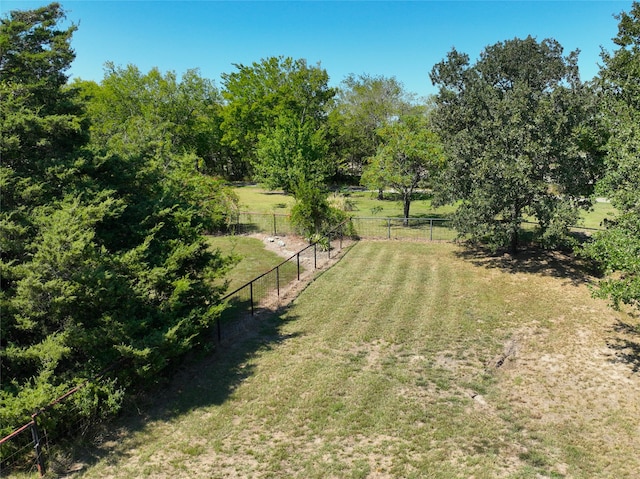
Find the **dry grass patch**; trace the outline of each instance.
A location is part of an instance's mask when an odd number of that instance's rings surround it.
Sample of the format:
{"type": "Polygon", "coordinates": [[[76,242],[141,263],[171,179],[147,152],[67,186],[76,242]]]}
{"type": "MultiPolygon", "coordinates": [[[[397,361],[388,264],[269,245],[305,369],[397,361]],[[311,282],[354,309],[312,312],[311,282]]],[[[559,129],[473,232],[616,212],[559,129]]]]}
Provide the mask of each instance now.
{"type": "Polygon", "coordinates": [[[632,477],[640,468],[640,385],[637,356],[632,348],[640,341],[631,319],[590,298],[585,275],[564,257],[524,257],[516,264],[509,259],[470,254],[451,244],[364,242],[353,247],[344,259],[310,285],[282,315],[262,320],[262,333],[221,351],[216,356],[183,373],[162,402],[149,406],[118,444],[97,451],[94,461],[78,477],[104,478],[153,477],[227,478],[231,477],[368,478],[424,477],[443,478],[583,478],[632,477]]]}

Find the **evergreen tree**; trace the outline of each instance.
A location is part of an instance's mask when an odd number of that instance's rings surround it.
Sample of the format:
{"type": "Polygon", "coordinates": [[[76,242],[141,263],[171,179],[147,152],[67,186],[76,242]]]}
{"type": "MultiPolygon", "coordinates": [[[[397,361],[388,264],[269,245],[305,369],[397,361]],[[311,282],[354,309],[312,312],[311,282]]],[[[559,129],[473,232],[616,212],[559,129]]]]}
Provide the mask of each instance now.
{"type": "MultiPolygon", "coordinates": [[[[26,422],[29,415],[80,381],[91,378],[108,366],[119,363],[111,379],[85,389],[85,393],[70,398],[87,414],[117,409],[124,388],[141,379],[151,380],[191,349],[205,345],[220,308],[217,301],[221,290],[211,285],[225,270],[226,260],[209,248],[201,233],[213,224],[204,205],[202,175],[194,174],[195,156],[157,148],[150,138],[138,138],[140,151],[112,144],[100,145],[90,140],[89,117],[77,88],[68,87],[65,73],[74,57],[69,43],[76,26],[60,29],[65,13],[57,3],[33,11],[13,11],[0,23],[0,186],[2,195],[0,213],[0,275],[1,341],[0,422],[3,433],[26,422]]],[[[158,126],[147,119],[138,124],[149,132],[158,126]]]]}

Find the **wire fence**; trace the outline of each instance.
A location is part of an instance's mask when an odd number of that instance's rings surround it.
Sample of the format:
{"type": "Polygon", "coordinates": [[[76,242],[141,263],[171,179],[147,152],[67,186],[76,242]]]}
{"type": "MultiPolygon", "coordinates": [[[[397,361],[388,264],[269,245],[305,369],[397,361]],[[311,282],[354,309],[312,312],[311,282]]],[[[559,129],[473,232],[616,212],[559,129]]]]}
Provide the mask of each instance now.
{"type": "Polygon", "coordinates": [[[283,294],[285,287],[295,281],[299,281],[304,274],[315,270],[337,256],[343,249],[345,238],[345,233],[349,221],[347,220],[321,236],[315,241],[289,257],[273,268],[226,295],[221,300],[227,303],[227,307],[217,322],[216,332],[218,341],[222,340],[224,336],[231,336],[241,325],[237,320],[247,313],[253,316],[258,312],[266,308],[271,309],[278,305],[283,294]]]}
{"type": "MultiPolygon", "coordinates": [[[[350,219],[351,225],[351,233],[360,238],[367,239],[373,239],[439,241],[455,241],[459,234],[453,227],[450,219],[431,217],[425,218],[354,217],[350,219]]],[[[283,236],[296,233],[290,221],[290,215],[284,214],[268,213],[240,212],[231,223],[230,231],[235,234],[249,234],[259,232],[283,236]]],[[[590,228],[579,226],[571,226],[568,231],[573,235],[580,237],[588,237],[597,232],[599,228],[590,228]]],[[[538,227],[537,223],[524,221],[521,225],[523,231],[528,232],[533,231],[538,227]]]]}
{"type": "Polygon", "coordinates": [[[229,225],[230,232],[233,234],[249,234],[258,232],[262,232],[277,236],[282,236],[296,233],[295,229],[292,225],[288,214],[267,213],[239,212],[229,225]]]}
{"type": "Polygon", "coordinates": [[[68,473],[72,468],[72,463],[65,454],[58,454],[61,445],[66,441],[83,437],[97,425],[96,416],[88,413],[83,406],[83,399],[89,397],[91,393],[89,385],[97,383],[103,380],[107,371],[114,369],[120,363],[117,363],[99,375],[72,388],[31,415],[31,420],[4,437],[0,439],[0,477],[4,477],[13,471],[21,471],[30,474],[37,474],[43,478],[50,470],[55,476],[68,473]],[[84,391],[89,394],[85,398],[84,391]],[[69,400],[73,395],[75,400],[69,400]]]}
{"type": "MultiPolygon", "coordinates": [[[[248,315],[252,316],[266,308],[272,309],[279,304],[285,288],[338,256],[343,249],[345,240],[351,237],[374,239],[403,240],[452,241],[457,238],[457,232],[452,228],[449,220],[441,218],[379,218],[355,217],[340,224],[272,269],[262,274],[220,299],[228,305],[217,321],[215,331],[217,341],[233,336],[242,326],[242,319],[248,315]]],[[[79,406],[68,405],[62,413],[57,407],[83,388],[84,384],[69,391],[32,415],[31,420],[0,440],[0,477],[4,477],[6,472],[17,470],[45,475],[47,468],[46,457],[51,468],[52,451],[50,445],[62,441],[67,437],[78,437],[88,431],[92,420],[80,411],[79,406]],[[49,427],[63,420],[64,427],[49,427]],[[49,430],[56,430],[55,435],[50,434],[49,430]]],[[[240,213],[231,227],[232,233],[243,234],[259,232],[282,236],[295,233],[288,214],[240,213]]],[[[590,228],[575,227],[570,230],[576,235],[589,236],[599,230],[590,228]]],[[[533,224],[526,224],[525,228],[534,228],[533,224]]],[[[68,468],[68,464],[61,464],[62,469],[68,468]]]]}
{"type": "Polygon", "coordinates": [[[453,241],[457,234],[455,230],[451,228],[451,221],[441,218],[386,218],[364,217],[355,217],[351,219],[354,231],[359,238],[378,239],[393,239],[400,240],[404,239],[434,241],[453,241]]]}
{"type": "MultiPolygon", "coordinates": [[[[10,472],[18,470],[33,474],[37,473],[43,478],[49,469],[55,473],[67,473],[71,465],[62,460],[55,460],[51,445],[60,443],[69,438],[79,438],[91,429],[91,425],[95,418],[89,417],[73,402],[67,401],[70,397],[83,390],[87,383],[83,383],[67,392],[33,414],[31,420],[0,440],[0,477],[4,477],[10,472]]],[[[262,309],[277,305],[287,286],[326,264],[330,259],[335,259],[343,248],[347,221],[337,226],[275,267],[252,280],[221,298],[228,306],[216,322],[216,333],[218,342],[242,327],[242,319],[247,314],[254,315],[262,309]]],[[[268,227],[289,224],[277,218],[274,222],[268,223],[268,227]]],[[[260,226],[254,224],[249,231],[261,231],[260,226]]],[[[92,380],[100,380],[104,373],[92,380]]],[[[285,234],[280,230],[274,230],[280,235],[285,234]]]]}

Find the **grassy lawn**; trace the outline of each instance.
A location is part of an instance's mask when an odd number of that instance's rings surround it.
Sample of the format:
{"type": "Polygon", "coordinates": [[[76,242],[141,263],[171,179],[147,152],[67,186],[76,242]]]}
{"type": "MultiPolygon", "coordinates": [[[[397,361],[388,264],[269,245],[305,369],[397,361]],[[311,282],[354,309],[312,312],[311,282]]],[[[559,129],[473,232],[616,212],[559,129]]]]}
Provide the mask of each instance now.
{"type": "MultiPolygon", "coordinates": [[[[281,192],[273,192],[265,190],[257,186],[244,186],[233,188],[240,200],[241,210],[260,213],[276,213],[287,214],[294,203],[293,198],[281,192]]],[[[376,192],[364,191],[350,191],[347,197],[354,207],[348,213],[355,217],[367,217],[394,218],[403,216],[403,207],[401,201],[393,194],[387,193],[384,200],[378,200],[376,192]]],[[[449,205],[438,208],[432,207],[429,197],[418,198],[411,203],[410,217],[423,217],[438,218],[445,217],[455,210],[455,206],[449,205]]],[[[581,226],[589,228],[600,228],[603,219],[613,217],[615,210],[610,203],[602,202],[596,202],[592,209],[581,213],[581,226]]]]}
{"type": "Polygon", "coordinates": [[[640,365],[638,332],[630,326],[631,318],[591,298],[584,276],[573,264],[551,256],[521,257],[516,265],[506,257],[486,257],[467,252],[452,244],[362,242],[353,247],[342,261],[316,279],[287,310],[277,317],[261,319],[261,333],[218,350],[217,355],[183,372],[157,403],[137,406],[142,413],[125,417],[98,449],[87,455],[85,470],[73,477],[100,478],[227,478],[231,477],[352,478],[589,478],[634,477],[640,469],[640,365]]]}
{"type": "Polygon", "coordinates": [[[230,280],[228,291],[232,291],[250,281],[259,275],[268,271],[282,262],[285,258],[265,249],[263,244],[260,239],[242,236],[211,236],[207,238],[212,247],[220,250],[224,255],[234,255],[238,261],[226,277],[230,280]]]}

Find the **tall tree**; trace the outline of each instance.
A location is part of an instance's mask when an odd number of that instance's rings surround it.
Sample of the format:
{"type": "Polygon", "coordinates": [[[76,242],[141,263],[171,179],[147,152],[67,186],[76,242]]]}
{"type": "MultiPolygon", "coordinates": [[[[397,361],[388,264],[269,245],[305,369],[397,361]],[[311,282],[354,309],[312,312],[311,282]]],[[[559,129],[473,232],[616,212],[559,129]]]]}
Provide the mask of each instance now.
{"type": "Polygon", "coordinates": [[[416,189],[426,187],[444,164],[444,157],[442,145],[437,135],[430,129],[428,117],[422,114],[416,114],[402,117],[397,121],[383,127],[378,132],[381,142],[376,154],[365,169],[362,178],[363,184],[376,186],[381,185],[392,188],[400,194],[402,198],[405,226],[408,222],[411,202],[416,189]]]}
{"type": "Polygon", "coordinates": [[[260,161],[256,154],[259,136],[276,127],[279,118],[283,116],[296,119],[300,125],[311,124],[314,129],[323,128],[327,115],[327,106],[335,94],[334,89],[328,86],[328,73],[318,65],[310,67],[304,59],[295,60],[289,57],[271,57],[248,65],[236,64],[236,72],[222,74],[223,89],[222,93],[226,103],[223,112],[222,133],[222,142],[232,150],[235,156],[236,168],[233,174],[237,177],[251,176],[253,165],[260,161]]]}
{"type": "Polygon", "coordinates": [[[517,38],[486,47],[475,64],[470,65],[468,55],[452,50],[445,60],[434,66],[430,79],[440,88],[436,100],[435,124],[445,143],[449,159],[442,197],[447,201],[461,201],[454,218],[454,223],[462,235],[496,248],[506,246],[515,252],[519,244],[524,218],[532,218],[538,221],[538,238],[549,247],[563,240],[569,226],[577,220],[577,207],[584,204],[601,172],[602,154],[600,147],[604,140],[591,90],[578,80],[577,51],[563,57],[563,49],[557,41],[548,39],[538,42],[531,36],[523,40],[517,38]]]}
{"type": "MultiPolygon", "coordinates": [[[[118,359],[123,361],[115,379],[85,389],[85,397],[74,396],[70,401],[79,401],[70,409],[90,414],[101,408],[116,409],[124,387],[135,379],[152,378],[192,348],[203,344],[220,308],[216,301],[221,291],[210,281],[224,272],[225,260],[210,249],[201,234],[208,221],[196,201],[201,198],[190,156],[166,154],[147,138],[137,137],[139,150],[125,144],[104,144],[105,136],[91,140],[85,106],[76,88],[68,87],[65,73],[74,57],[69,43],[75,26],[59,29],[65,13],[57,3],[34,10],[12,12],[0,22],[0,194],[0,306],[3,315],[0,324],[0,401],[0,427],[4,432],[25,422],[29,415],[83,379],[89,378],[118,359]]],[[[140,121],[141,132],[148,126],[140,121]]]]}
{"type": "Polygon", "coordinates": [[[608,277],[600,283],[599,295],[612,299],[615,306],[628,304],[640,311],[640,157],[638,153],[640,149],[640,3],[634,2],[629,12],[622,12],[619,16],[618,35],[613,39],[617,49],[613,52],[602,51],[603,64],[599,76],[599,84],[604,94],[602,107],[611,134],[607,145],[606,174],[599,186],[603,194],[609,197],[619,212],[616,218],[608,222],[607,231],[597,235],[595,241],[588,245],[586,252],[600,263],[608,277]]]}
{"type": "Polygon", "coordinates": [[[378,130],[396,120],[410,109],[413,99],[404,89],[402,84],[393,77],[362,75],[356,76],[352,74],[342,81],[336,99],[335,105],[330,114],[330,123],[335,136],[335,148],[341,164],[345,166],[347,174],[360,176],[365,165],[369,159],[375,155],[379,142],[378,130]]]}
{"type": "MultiPolygon", "coordinates": [[[[210,173],[226,176],[228,165],[223,159],[225,155],[219,144],[220,137],[219,130],[221,99],[217,90],[211,81],[201,78],[197,70],[189,70],[179,80],[173,72],[162,73],[155,67],[143,74],[136,66],[119,67],[107,62],[103,80],[98,84],[91,82],[76,82],[86,99],[88,112],[91,119],[92,148],[98,155],[108,154],[111,162],[120,162],[121,173],[113,178],[112,189],[132,191],[127,185],[127,180],[137,185],[141,172],[151,172],[150,165],[163,170],[165,178],[159,182],[149,181],[145,187],[148,192],[164,183],[174,181],[176,187],[181,189],[183,198],[199,205],[204,218],[209,220],[208,230],[221,227],[229,213],[235,207],[232,193],[219,180],[214,180],[210,173]]],[[[126,216],[139,211],[140,220],[149,213],[143,208],[129,206],[126,216]]]]}

